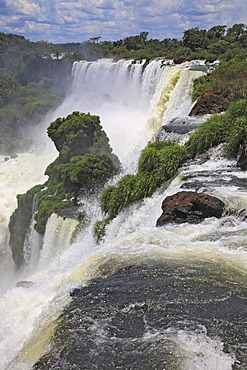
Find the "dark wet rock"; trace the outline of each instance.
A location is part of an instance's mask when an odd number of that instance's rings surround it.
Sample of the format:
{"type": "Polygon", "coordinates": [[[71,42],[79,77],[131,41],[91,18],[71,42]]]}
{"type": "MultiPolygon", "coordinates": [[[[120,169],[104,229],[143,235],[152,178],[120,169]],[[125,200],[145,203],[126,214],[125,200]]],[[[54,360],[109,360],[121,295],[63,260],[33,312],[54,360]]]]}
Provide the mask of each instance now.
{"type": "Polygon", "coordinates": [[[228,104],[228,95],[226,92],[216,91],[211,90],[204,93],[199,97],[189,113],[189,116],[196,115],[202,115],[221,112],[225,110],[228,104]]]}
{"type": "Polygon", "coordinates": [[[237,162],[237,166],[241,168],[242,170],[246,170],[247,168],[247,148],[245,145],[242,149],[240,156],[237,162]]]}
{"type": "Polygon", "coordinates": [[[157,133],[157,139],[160,140],[169,140],[175,142],[179,142],[182,136],[187,134],[193,131],[200,125],[199,123],[195,123],[193,119],[191,118],[173,118],[173,119],[164,125],[161,126],[157,133]]]}
{"type": "Polygon", "coordinates": [[[187,61],[188,59],[184,57],[179,57],[181,58],[176,58],[173,60],[174,64],[181,64],[187,61]]]}
{"type": "Polygon", "coordinates": [[[25,195],[21,194],[17,195],[17,202],[18,206],[15,211],[11,214],[9,225],[10,237],[9,244],[11,248],[12,252],[12,257],[14,261],[17,266],[21,266],[25,262],[24,257],[24,247],[26,236],[29,232],[30,224],[32,218],[34,201],[35,197],[35,192],[29,190],[25,195]]]}
{"type": "Polygon", "coordinates": [[[19,281],[16,283],[16,287],[27,288],[31,287],[35,284],[33,282],[29,281],[19,281]]]}
{"type": "Polygon", "coordinates": [[[207,73],[208,71],[208,66],[204,64],[197,64],[199,65],[194,65],[189,68],[189,70],[195,71],[199,71],[207,73]]]}
{"type": "Polygon", "coordinates": [[[63,209],[59,209],[55,211],[56,214],[61,217],[65,219],[67,218],[74,219],[78,220],[78,219],[80,216],[80,211],[79,213],[80,208],[77,206],[70,206],[72,207],[67,207],[63,209]]]}
{"type": "Polygon", "coordinates": [[[156,226],[162,226],[169,222],[182,223],[187,222],[195,224],[200,222],[209,217],[214,217],[221,218],[224,208],[224,203],[219,199],[215,197],[205,193],[199,193],[191,191],[182,191],[170,196],[166,197],[162,203],[162,207],[163,213],[157,221],[156,226]]]}
{"type": "Polygon", "coordinates": [[[172,120],[164,125],[162,125],[159,131],[161,132],[163,131],[168,132],[172,132],[180,134],[185,134],[190,132],[196,129],[199,125],[200,124],[192,123],[186,118],[175,118],[172,120]]]}

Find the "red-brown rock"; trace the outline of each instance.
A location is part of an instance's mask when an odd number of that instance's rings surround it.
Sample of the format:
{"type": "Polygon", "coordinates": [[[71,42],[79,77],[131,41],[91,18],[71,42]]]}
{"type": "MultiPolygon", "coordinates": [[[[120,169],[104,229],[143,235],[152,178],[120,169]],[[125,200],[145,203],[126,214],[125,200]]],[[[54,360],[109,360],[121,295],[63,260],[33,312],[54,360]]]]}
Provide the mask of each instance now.
{"type": "Polygon", "coordinates": [[[225,110],[228,104],[228,95],[227,93],[223,93],[219,91],[207,91],[200,96],[192,108],[189,114],[190,116],[195,115],[202,115],[214,113],[219,113],[225,110]]]}
{"type": "Polygon", "coordinates": [[[171,222],[180,223],[188,222],[189,223],[198,223],[209,217],[214,217],[221,218],[224,208],[224,203],[219,199],[213,196],[211,196],[205,193],[200,193],[192,191],[182,191],[170,196],[166,197],[162,203],[162,207],[163,213],[157,221],[156,226],[162,226],[167,223],[171,222]]]}

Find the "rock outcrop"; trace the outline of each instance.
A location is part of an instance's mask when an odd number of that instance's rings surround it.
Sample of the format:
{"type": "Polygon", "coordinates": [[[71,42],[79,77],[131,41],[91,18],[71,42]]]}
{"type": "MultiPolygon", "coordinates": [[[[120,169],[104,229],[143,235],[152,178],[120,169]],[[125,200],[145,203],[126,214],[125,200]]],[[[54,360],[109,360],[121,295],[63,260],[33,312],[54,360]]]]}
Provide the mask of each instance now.
{"type": "Polygon", "coordinates": [[[228,104],[228,94],[220,91],[207,91],[200,96],[192,108],[189,114],[189,116],[198,115],[202,115],[215,113],[219,113],[225,110],[228,104]]]}
{"type": "Polygon", "coordinates": [[[24,249],[25,240],[29,230],[30,222],[33,216],[34,222],[34,228],[42,238],[45,232],[47,221],[52,213],[56,213],[64,218],[76,218],[81,221],[82,215],[79,211],[80,205],[80,198],[84,195],[94,194],[100,190],[109,179],[119,171],[120,165],[119,159],[112,152],[107,135],[103,130],[98,116],[78,112],[74,112],[65,118],[59,118],[48,126],[48,135],[53,141],[56,147],[59,152],[59,156],[47,168],[45,174],[49,177],[45,184],[35,186],[24,194],[18,196],[18,207],[11,216],[9,225],[10,237],[10,246],[12,250],[13,259],[18,267],[22,266],[25,262],[24,249]]]}
{"type": "Polygon", "coordinates": [[[209,217],[214,217],[221,218],[224,208],[224,203],[219,199],[213,196],[209,195],[205,193],[200,193],[192,191],[182,191],[173,195],[166,197],[162,203],[162,207],[163,213],[156,222],[156,226],[162,226],[169,222],[182,223],[186,222],[195,224],[200,222],[209,217]]]}

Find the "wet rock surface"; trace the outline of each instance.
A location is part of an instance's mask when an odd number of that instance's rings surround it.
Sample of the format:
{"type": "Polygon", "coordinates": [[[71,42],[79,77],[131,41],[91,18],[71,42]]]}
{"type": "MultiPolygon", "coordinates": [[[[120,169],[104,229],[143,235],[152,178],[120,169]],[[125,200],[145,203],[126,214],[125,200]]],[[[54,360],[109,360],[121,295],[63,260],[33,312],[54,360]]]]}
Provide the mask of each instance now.
{"type": "Polygon", "coordinates": [[[205,193],[201,193],[190,191],[182,191],[173,195],[166,197],[162,203],[162,207],[163,212],[156,222],[156,226],[162,226],[170,222],[181,223],[185,222],[194,223],[198,223],[209,217],[215,217],[220,218],[223,212],[224,208],[224,203],[219,199],[210,195],[205,193]]]}
{"type": "Polygon", "coordinates": [[[214,113],[218,113],[226,109],[228,101],[227,97],[228,97],[226,93],[224,93],[217,91],[207,91],[200,96],[193,107],[192,108],[189,114],[189,116],[198,115],[202,115],[214,113]]]}
{"type": "Polygon", "coordinates": [[[237,162],[237,166],[243,170],[246,170],[247,168],[247,147],[245,146],[243,147],[237,162]]]}

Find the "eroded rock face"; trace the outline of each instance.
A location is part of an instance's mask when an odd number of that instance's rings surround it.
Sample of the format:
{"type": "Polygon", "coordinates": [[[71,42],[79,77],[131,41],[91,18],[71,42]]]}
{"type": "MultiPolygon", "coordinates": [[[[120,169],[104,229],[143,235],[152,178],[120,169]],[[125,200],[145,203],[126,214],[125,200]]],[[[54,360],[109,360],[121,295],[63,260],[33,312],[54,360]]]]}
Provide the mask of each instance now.
{"type": "Polygon", "coordinates": [[[225,110],[227,106],[228,101],[227,97],[228,99],[227,93],[223,93],[219,91],[207,91],[200,96],[192,108],[189,114],[189,116],[196,115],[202,115],[214,113],[219,113],[225,110]]]}
{"type": "Polygon", "coordinates": [[[192,191],[182,191],[170,196],[165,198],[162,203],[162,207],[163,213],[156,222],[156,226],[162,226],[169,222],[182,223],[187,222],[195,224],[200,222],[209,217],[214,217],[221,218],[224,208],[224,203],[219,199],[213,196],[211,196],[205,193],[200,193],[192,191]]]}

